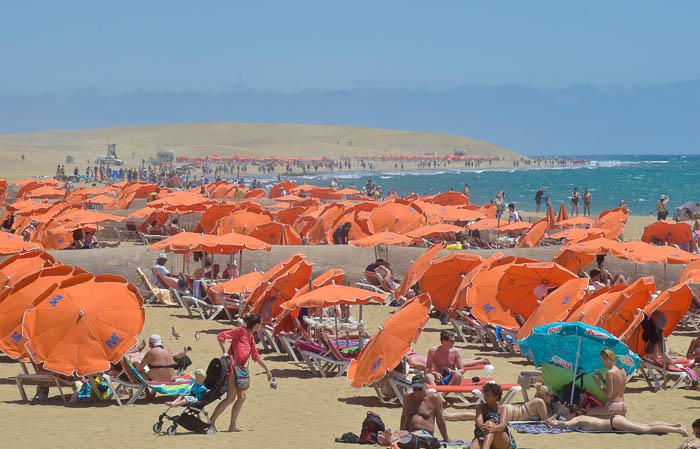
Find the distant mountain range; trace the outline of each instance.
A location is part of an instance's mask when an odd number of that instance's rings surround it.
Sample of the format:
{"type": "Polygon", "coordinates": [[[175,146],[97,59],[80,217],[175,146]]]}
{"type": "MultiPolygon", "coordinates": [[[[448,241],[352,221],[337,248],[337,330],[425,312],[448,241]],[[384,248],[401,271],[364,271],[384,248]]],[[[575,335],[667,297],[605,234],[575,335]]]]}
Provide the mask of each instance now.
{"type": "Polygon", "coordinates": [[[409,89],[355,89],[331,91],[311,90],[289,93],[240,90],[229,92],[154,92],[138,91],[124,94],[102,95],[90,91],[68,94],[50,94],[30,96],[0,95],[0,132],[12,133],[54,129],[79,129],[133,125],[203,122],[244,122],[329,124],[425,131],[463,135],[492,142],[517,152],[530,155],[549,154],[700,153],[700,80],[655,86],[632,88],[574,87],[563,89],[542,89],[514,86],[484,87],[464,87],[440,91],[409,89]]]}

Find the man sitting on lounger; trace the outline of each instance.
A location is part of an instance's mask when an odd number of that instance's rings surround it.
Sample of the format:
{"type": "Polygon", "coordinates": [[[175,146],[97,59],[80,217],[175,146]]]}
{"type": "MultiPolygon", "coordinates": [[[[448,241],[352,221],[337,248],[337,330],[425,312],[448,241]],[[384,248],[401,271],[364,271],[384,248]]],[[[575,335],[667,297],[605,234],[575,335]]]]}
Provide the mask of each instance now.
{"type": "Polygon", "coordinates": [[[394,431],[387,429],[378,436],[379,443],[389,446],[398,443],[399,448],[404,439],[410,440],[410,434],[421,435],[429,438],[434,435],[436,423],[443,440],[449,441],[446,425],[443,416],[443,399],[439,394],[426,391],[425,387],[426,383],[423,374],[418,374],[412,378],[411,385],[412,391],[404,395],[400,431],[394,431]]]}
{"type": "Polygon", "coordinates": [[[166,254],[162,252],[158,257],[155,264],[151,269],[153,273],[152,277],[152,281],[154,285],[160,288],[169,288],[163,284],[160,279],[160,277],[165,278],[172,278],[175,283],[178,283],[178,278],[173,277],[170,273],[166,266],[168,259],[166,254]],[[157,272],[158,276],[154,273],[157,272]]]}
{"type": "Polygon", "coordinates": [[[461,355],[457,349],[453,347],[455,338],[454,333],[448,330],[443,330],[440,334],[440,345],[432,347],[428,352],[425,370],[424,369],[426,383],[433,385],[460,385],[462,379],[463,367],[463,363],[461,355]]]}

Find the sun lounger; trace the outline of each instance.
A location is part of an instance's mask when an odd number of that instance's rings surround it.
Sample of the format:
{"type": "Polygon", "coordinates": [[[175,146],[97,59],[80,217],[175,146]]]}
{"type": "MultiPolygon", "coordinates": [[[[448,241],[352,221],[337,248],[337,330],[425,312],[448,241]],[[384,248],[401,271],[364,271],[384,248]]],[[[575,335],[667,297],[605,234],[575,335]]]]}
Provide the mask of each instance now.
{"type": "Polygon", "coordinates": [[[229,320],[233,322],[235,314],[240,314],[243,306],[243,300],[231,300],[226,298],[226,295],[216,292],[209,284],[202,282],[199,287],[204,289],[211,303],[221,307],[229,320]]]}
{"type": "MultiPolygon", "coordinates": [[[[453,393],[463,402],[467,404],[471,404],[475,401],[469,401],[464,394],[470,393],[474,395],[479,402],[486,402],[483,393],[484,384],[495,381],[489,378],[481,378],[478,382],[474,382],[470,379],[463,379],[461,385],[428,385],[426,386],[440,393],[448,394],[453,393]]],[[[513,401],[515,394],[522,391],[522,387],[517,384],[501,384],[504,394],[501,403],[507,404],[513,401]]]]}
{"type": "Polygon", "coordinates": [[[139,231],[138,235],[142,243],[147,246],[154,242],[162,240],[166,238],[168,236],[162,235],[148,234],[140,233],[139,231]]]}
{"type": "Polygon", "coordinates": [[[529,401],[527,389],[534,387],[538,383],[542,383],[542,375],[541,370],[526,370],[520,372],[518,376],[517,383],[522,387],[522,391],[525,402],[529,401]]]}
{"type": "Polygon", "coordinates": [[[368,290],[384,295],[388,295],[384,304],[388,305],[396,299],[393,294],[393,289],[387,284],[385,279],[373,272],[365,272],[365,277],[356,282],[356,286],[368,290]]]}
{"type": "Polygon", "coordinates": [[[136,270],[143,283],[146,287],[151,299],[150,302],[155,302],[160,304],[169,305],[175,305],[173,299],[169,290],[156,287],[151,281],[145,274],[140,267],[137,267],[136,270]]]}
{"type": "Polygon", "coordinates": [[[656,392],[662,389],[666,389],[673,390],[683,385],[687,388],[692,386],[693,382],[688,372],[679,365],[673,364],[666,364],[666,366],[661,366],[647,359],[643,358],[641,360],[640,373],[647,383],[650,389],[656,392]],[[671,383],[670,388],[668,383],[671,383]]]}
{"type": "Polygon", "coordinates": [[[79,389],[75,381],[66,380],[54,374],[48,373],[23,373],[15,375],[15,381],[19,391],[22,400],[28,402],[29,398],[24,387],[30,385],[35,386],[56,387],[59,391],[61,399],[64,403],[75,402],[79,389]],[[72,393],[70,400],[66,400],[63,388],[71,389],[72,393]]]}
{"type": "Polygon", "coordinates": [[[264,350],[273,350],[278,353],[282,353],[282,351],[280,350],[274,335],[274,328],[268,325],[263,325],[258,332],[259,339],[263,346],[264,350]]]}
{"type": "Polygon", "coordinates": [[[210,304],[205,301],[197,299],[191,296],[186,295],[182,295],[175,289],[170,289],[171,294],[179,304],[181,306],[186,309],[190,317],[194,316],[195,313],[200,316],[203,320],[213,320],[224,310],[224,306],[220,305],[210,304]]]}
{"type": "Polygon", "coordinates": [[[112,395],[120,406],[124,405],[119,393],[125,390],[129,391],[129,397],[125,405],[131,405],[148,390],[166,396],[177,396],[188,393],[192,386],[193,380],[188,376],[178,377],[172,382],[156,382],[146,380],[135,368],[127,358],[122,359],[123,374],[124,378],[120,376],[112,377],[104,375],[105,379],[111,390],[112,395]]]}
{"type": "Polygon", "coordinates": [[[321,339],[322,345],[313,343],[303,342],[297,342],[296,346],[307,365],[313,373],[318,374],[322,377],[328,377],[330,376],[339,377],[345,374],[348,366],[351,359],[344,356],[336,346],[332,344],[325,333],[321,333],[321,339]]]}

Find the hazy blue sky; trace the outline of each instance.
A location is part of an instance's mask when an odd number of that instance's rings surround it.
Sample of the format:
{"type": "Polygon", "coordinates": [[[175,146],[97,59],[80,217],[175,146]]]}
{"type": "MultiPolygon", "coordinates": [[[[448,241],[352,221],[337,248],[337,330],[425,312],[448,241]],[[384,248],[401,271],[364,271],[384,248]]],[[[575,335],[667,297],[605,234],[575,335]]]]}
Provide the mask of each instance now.
{"type": "Polygon", "coordinates": [[[0,18],[0,93],[32,94],[94,88],[108,93],[135,90],[216,90],[242,86],[264,89],[346,88],[351,87],[416,87],[440,89],[459,85],[514,84],[542,87],[560,87],[575,84],[618,85],[646,85],[700,78],[700,27],[696,26],[700,12],[699,1],[514,1],[510,2],[337,0],[311,1],[111,1],[28,1],[3,2],[0,18]]]}

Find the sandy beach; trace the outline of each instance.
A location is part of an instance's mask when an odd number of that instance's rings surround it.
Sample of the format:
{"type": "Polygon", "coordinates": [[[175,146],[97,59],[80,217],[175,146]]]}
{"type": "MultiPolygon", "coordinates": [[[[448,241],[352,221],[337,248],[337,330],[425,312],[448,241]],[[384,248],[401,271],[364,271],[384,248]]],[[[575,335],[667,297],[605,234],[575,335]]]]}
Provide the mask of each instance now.
{"type": "MultiPolygon", "coordinates": [[[[222,432],[214,436],[191,435],[155,436],[150,428],[164,408],[162,398],[121,408],[114,403],[77,405],[66,407],[57,399],[41,404],[21,402],[12,378],[21,369],[14,363],[0,362],[0,412],[5,418],[5,438],[16,448],[52,447],[57,448],[94,447],[113,448],[130,447],[175,448],[195,447],[306,448],[315,449],[348,447],[333,442],[333,438],[347,432],[359,433],[361,423],[367,411],[376,411],[389,427],[397,427],[401,409],[380,404],[371,388],[354,389],[345,378],[324,379],[312,377],[304,366],[293,364],[280,354],[264,354],[280,384],[277,390],[270,390],[258,366],[252,368],[252,387],[239,423],[247,431],[233,434],[222,432]]],[[[193,345],[193,367],[203,367],[220,352],[214,334],[229,327],[226,323],[188,319],[182,309],[146,305],[147,320],[142,336],[157,332],[164,336],[166,346],[176,350],[186,345],[193,345]],[[170,337],[170,326],[174,326],[185,336],[177,342],[170,337]],[[194,339],[195,330],[205,335],[199,342],[194,339]]],[[[643,381],[635,380],[628,385],[626,396],[631,418],[643,422],[660,419],[689,425],[696,417],[698,392],[686,390],[651,392],[643,381]]],[[[244,270],[268,268],[296,251],[303,251],[314,264],[314,273],[319,273],[332,266],[346,269],[348,283],[353,283],[372,256],[372,250],[350,247],[275,247],[271,253],[245,253],[244,270]]],[[[635,447],[661,448],[676,447],[683,439],[677,435],[649,436],[574,433],[563,435],[516,435],[518,446],[527,448],[594,447],[605,449],[635,447]]],[[[154,255],[141,245],[90,251],[65,251],[55,254],[65,263],[78,265],[97,273],[108,272],[127,276],[136,283],[134,267],[151,265],[154,255]]],[[[515,382],[518,372],[530,366],[526,360],[459,343],[457,346],[465,357],[477,355],[489,356],[496,367],[495,378],[502,382],[515,382]]],[[[430,319],[415,348],[418,353],[425,353],[430,346],[436,344],[441,326],[437,320],[430,319]]],[[[363,311],[368,330],[373,333],[394,308],[367,305],[363,311]]],[[[421,250],[417,248],[392,248],[390,256],[397,272],[402,273],[421,250]]],[[[473,434],[473,423],[447,423],[451,438],[469,440],[473,434]]],[[[684,354],[693,333],[676,332],[669,341],[671,350],[684,354]]],[[[511,252],[548,261],[556,251],[552,247],[511,252]]],[[[609,260],[610,269],[631,271],[632,267],[628,262],[609,260]]],[[[643,268],[660,279],[663,267],[650,265],[643,268]]],[[[669,276],[677,277],[680,268],[670,267],[669,276]]],[[[180,261],[174,255],[172,264],[180,261]]]]}

